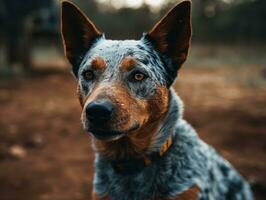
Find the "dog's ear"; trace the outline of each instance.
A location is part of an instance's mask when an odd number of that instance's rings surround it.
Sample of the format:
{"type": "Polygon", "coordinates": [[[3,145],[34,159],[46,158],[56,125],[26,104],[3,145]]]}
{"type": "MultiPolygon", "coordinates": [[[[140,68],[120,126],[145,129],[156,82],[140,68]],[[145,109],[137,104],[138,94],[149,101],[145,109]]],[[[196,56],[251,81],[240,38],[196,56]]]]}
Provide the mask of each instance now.
{"type": "Polygon", "coordinates": [[[77,75],[78,68],[80,63],[83,56],[86,52],[96,40],[103,36],[102,34],[90,20],[86,16],[79,8],[72,3],[67,1],[62,1],[61,22],[61,32],[64,44],[65,54],[69,61],[72,65],[74,74],[77,75]]]}
{"type": "Polygon", "coordinates": [[[191,37],[191,1],[185,0],[178,4],[163,17],[148,33],[146,37],[155,47],[161,54],[171,59],[173,66],[173,72],[177,73],[178,70],[187,58],[191,37]]]}

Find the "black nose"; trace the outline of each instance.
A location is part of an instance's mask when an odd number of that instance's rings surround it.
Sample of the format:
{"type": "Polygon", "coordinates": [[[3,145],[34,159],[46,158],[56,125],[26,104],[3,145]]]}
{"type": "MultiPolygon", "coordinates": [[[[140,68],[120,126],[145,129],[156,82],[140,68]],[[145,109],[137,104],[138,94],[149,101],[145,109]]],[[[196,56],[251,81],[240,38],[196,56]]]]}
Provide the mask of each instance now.
{"type": "Polygon", "coordinates": [[[88,104],[86,108],[86,114],[89,121],[93,123],[100,123],[105,122],[108,120],[110,120],[114,110],[114,105],[111,101],[105,100],[97,100],[99,101],[94,101],[88,104]]]}

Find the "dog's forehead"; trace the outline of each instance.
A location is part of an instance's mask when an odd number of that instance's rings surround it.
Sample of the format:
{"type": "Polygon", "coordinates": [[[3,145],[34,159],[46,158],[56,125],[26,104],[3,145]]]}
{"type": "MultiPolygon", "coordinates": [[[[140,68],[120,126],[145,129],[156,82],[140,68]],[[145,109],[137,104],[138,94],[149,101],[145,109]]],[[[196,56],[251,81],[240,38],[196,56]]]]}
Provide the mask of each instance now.
{"type": "Polygon", "coordinates": [[[84,62],[88,66],[93,58],[98,57],[102,58],[106,63],[109,67],[114,67],[118,66],[121,61],[128,56],[132,56],[134,58],[138,60],[144,60],[148,54],[147,49],[148,51],[148,46],[147,46],[140,40],[100,40],[91,48],[85,57],[84,62]]]}
{"type": "Polygon", "coordinates": [[[153,47],[148,43],[144,40],[111,40],[101,39],[95,43],[87,53],[83,60],[81,64],[80,73],[85,69],[90,66],[91,66],[94,60],[97,59],[104,61],[106,67],[109,75],[112,74],[118,74],[120,70],[117,70],[121,65],[125,59],[129,57],[133,58],[133,61],[137,62],[139,66],[146,69],[146,73],[147,72],[156,80],[163,84],[165,83],[166,72],[165,69],[164,64],[161,59],[161,58],[153,47]]]}

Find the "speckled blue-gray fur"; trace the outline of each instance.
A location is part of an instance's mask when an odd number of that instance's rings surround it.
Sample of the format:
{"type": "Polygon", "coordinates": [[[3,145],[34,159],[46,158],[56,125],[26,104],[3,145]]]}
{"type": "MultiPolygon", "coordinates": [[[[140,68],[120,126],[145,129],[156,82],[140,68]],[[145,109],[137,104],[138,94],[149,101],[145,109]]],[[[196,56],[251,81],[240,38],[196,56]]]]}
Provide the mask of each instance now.
{"type": "Polygon", "coordinates": [[[175,141],[166,154],[157,162],[145,168],[137,174],[124,176],[115,172],[108,161],[103,158],[99,155],[96,155],[94,185],[98,194],[104,194],[108,193],[113,200],[134,200],[159,199],[165,197],[175,197],[187,189],[196,184],[200,187],[201,192],[198,198],[200,200],[252,200],[252,194],[248,184],[235,170],[228,162],[218,155],[214,149],[202,141],[197,135],[195,131],[186,121],[182,119],[182,105],[180,105],[180,100],[172,90],[171,92],[171,101],[167,117],[163,124],[160,135],[164,135],[164,138],[173,135],[175,141]]]}
{"type": "Polygon", "coordinates": [[[187,58],[191,37],[191,1],[183,0],[174,8],[150,31],[142,36],[141,40],[108,40],[95,26],[76,6],[69,2],[62,2],[62,33],[66,55],[72,66],[73,72],[78,82],[79,99],[83,108],[82,115],[83,129],[92,134],[94,146],[96,152],[94,181],[93,182],[96,199],[121,200],[174,200],[196,185],[200,190],[192,200],[253,200],[252,194],[249,185],[235,169],[212,148],[200,139],[193,128],[183,119],[183,107],[182,102],[171,87],[177,75],[180,68],[187,58]],[[172,144],[162,155],[148,164],[131,173],[121,173],[114,168],[113,161],[122,159],[131,161],[133,168],[138,160],[158,153],[169,138],[172,138],[172,144]],[[123,66],[123,61],[129,58],[132,62],[127,66],[123,66]]]}

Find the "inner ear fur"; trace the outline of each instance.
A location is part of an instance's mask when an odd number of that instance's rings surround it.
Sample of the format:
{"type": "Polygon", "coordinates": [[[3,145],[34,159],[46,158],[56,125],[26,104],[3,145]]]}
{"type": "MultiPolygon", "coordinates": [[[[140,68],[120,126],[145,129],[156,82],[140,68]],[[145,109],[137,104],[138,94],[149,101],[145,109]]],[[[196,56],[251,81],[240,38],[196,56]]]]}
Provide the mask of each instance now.
{"type": "Polygon", "coordinates": [[[77,75],[77,71],[80,63],[83,56],[86,52],[98,38],[102,37],[102,34],[96,27],[78,7],[74,4],[68,1],[63,1],[61,8],[62,8],[61,15],[61,32],[64,45],[65,54],[67,58],[72,65],[74,74],[77,75]]]}
{"type": "Polygon", "coordinates": [[[190,47],[192,27],[191,29],[191,0],[185,0],[178,4],[171,10],[151,29],[146,36],[148,39],[155,47],[160,53],[170,58],[174,66],[176,72],[182,65],[185,61],[187,57],[189,48],[190,47]]]}

